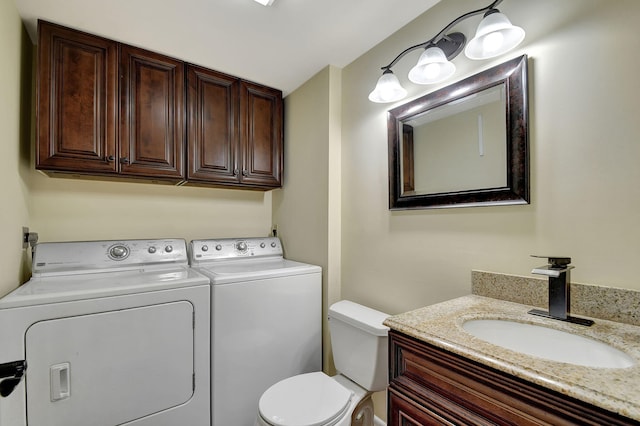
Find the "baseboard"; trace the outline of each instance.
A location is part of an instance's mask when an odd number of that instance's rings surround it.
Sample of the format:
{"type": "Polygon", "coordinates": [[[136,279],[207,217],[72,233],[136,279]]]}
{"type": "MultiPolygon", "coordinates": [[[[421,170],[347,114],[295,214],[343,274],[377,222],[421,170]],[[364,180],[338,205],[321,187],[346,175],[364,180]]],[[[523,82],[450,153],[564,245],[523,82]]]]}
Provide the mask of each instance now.
{"type": "Polygon", "coordinates": [[[376,416],[374,416],[374,426],[386,426],[386,423],[378,417],[376,416]]]}

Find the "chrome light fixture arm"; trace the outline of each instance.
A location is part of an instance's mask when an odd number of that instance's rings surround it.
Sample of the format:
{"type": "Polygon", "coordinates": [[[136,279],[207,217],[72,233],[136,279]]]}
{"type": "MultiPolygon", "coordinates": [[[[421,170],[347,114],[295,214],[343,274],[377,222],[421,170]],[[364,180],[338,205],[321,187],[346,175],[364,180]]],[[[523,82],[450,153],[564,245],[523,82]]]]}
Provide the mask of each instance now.
{"type": "Polygon", "coordinates": [[[409,47],[396,56],[388,65],[381,67],[381,70],[385,71],[389,70],[401,59],[408,53],[420,48],[426,48],[430,46],[436,46],[442,48],[448,60],[455,58],[463,48],[467,38],[461,33],[445,34],[452,28],[459,23],[471,17],[490,11],[504,0],[494,0],[491,4],[485,7],[466,13],[455,19],[446,26],[438,33],[428,41],[409,47]],[[455,49],[446,46],[447,43],[443,43],[443,40],[456,44],[455,49]],[[462,43],[458,45],[460,37],[455,34],[462,35],[462,43]]]}

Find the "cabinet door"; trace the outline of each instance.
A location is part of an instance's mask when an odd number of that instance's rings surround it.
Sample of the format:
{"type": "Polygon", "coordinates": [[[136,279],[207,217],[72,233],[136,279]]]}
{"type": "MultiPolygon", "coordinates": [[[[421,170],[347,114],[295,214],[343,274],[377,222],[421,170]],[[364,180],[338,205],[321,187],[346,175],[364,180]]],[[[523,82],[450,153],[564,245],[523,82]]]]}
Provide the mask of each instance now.
{"type": "Polygon", "coordinates": [[[121,62],[120,159],[120,169],[122,174],[138,177],[162,178],[179,181],[184,177],[183,168],[184,128],[184,62],[163,55],[126,45],[121,45],[121,62]]]}
{"type": "Polygon", "coordinates": [[[283,155],[283,108],[282,93],[277,90],[242,81],[240,85],[240,121],[241,125],[240,136],[242,151],[242,183],[259,187],[281,187],[281,182],[283,155]]]}
{"type": "Polygon", "coordinates": [[[239,152],[238,135],[238,79],[234,77],[192,65],[187,65],[188,90],[187,95],[187,124],[188,156],[187,177],[189,181],[212,183],[212,182],[237,184],[239,180],[238,159],[239,152]]]}
{"type": "Polygon", "coordinates": [[[45,22],[39,20],[38,29],[39,35],[38,66],[36,168],[43,170],[89,173],[113,174],[117,172],[116,156],[117,111],[117,44],[109,40],[45,22]]]}
{"type": "Polygon", "coordinates": [[[400,393],[390,389],[388,391],[388,417],[387,421],[389,426],[456,426],[456,423],[445,418],[439,415],[435,412],[430,411],[400,393]]]}

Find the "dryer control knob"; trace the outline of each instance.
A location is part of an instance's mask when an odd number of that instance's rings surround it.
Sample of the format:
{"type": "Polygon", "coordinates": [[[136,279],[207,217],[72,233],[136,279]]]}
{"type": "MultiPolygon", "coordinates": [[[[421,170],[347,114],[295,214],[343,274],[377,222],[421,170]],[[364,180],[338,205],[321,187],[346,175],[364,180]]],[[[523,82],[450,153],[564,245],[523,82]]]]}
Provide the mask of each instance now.
{"type": "Polygon", "coordinates": [[[207,245],[203,245],[202,248],[202,250],[203,252],[207,252],[209,248],[208,247],[207,245]]]}
{"type": "Polygon", "coordinates": [[[223,250],[222,249],[222,245],[218,244],[217,244],[215,248],[217,251],[223,250]]]}
{"type": "Polygon", "coordinates": [[[167,253],[171,253],[173,251],[173,247],[171,245],[167,245],[165,248],[165,250],[167,253]]]}
{"type": "Polygon", "coordinates": [[[245,252],[247,250],[247,246],[246,242],[242,241],[241,241],[236,244],[237,251],[245,252]]]}
{"type": "Polygon", "coordinates": [[[276,243],[274,242],[273,242],[270,244],[272,248],[275,248],[276,247],[276,243]]]}
{"type": "Polygon", "coordinates": [[[260,242],[260,247],[263,248],[267,247],[266,246],[264,242],[262,242],[261,244],[260,242]]]}
{"type": "Polygon", "coordinates": [[[129,250],[126,246],[122,245],[116,245],[112,247],[111,247],[109,251],[109,255],[112,259],[117,260],[122,260],[126,258],[129,254],[129,250]]]}
{"type": "Polygon", "coordinates": [[[148,248],[148,252],[151,254],[152,254],[156,253],[157,249],[155,248],[157,247],[151,246],[148,248]]]}

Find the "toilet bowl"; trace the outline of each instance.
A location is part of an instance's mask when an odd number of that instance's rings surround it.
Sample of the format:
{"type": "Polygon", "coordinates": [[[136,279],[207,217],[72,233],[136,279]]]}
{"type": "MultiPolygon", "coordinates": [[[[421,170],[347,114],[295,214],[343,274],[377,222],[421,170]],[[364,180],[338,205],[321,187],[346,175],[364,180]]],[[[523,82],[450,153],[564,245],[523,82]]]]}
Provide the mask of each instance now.
{"type": "Polygon", "coordinates": [[[259,403],[258,426],[344,426],[351,425],[351,417],[357,405],[370,393],[342,375],[331,377],[321,372],[315,372],[295,376],[278,382],[265,392],[259,403]]]}
{"type": "Polygon", "coordinates": [[[374,417],[371,393],[386,389],[388,380],[387,367],[387,342],[388,328],[382,324],[389,315],[349,301],[340,301],[329,307],[329,324],[334,360],[338,374],[331,377],[322,372],[307,373],[291,377],[274,384],[264,392],[259,401],[256,425],[261,426],[372,426],[374,417]]]}

